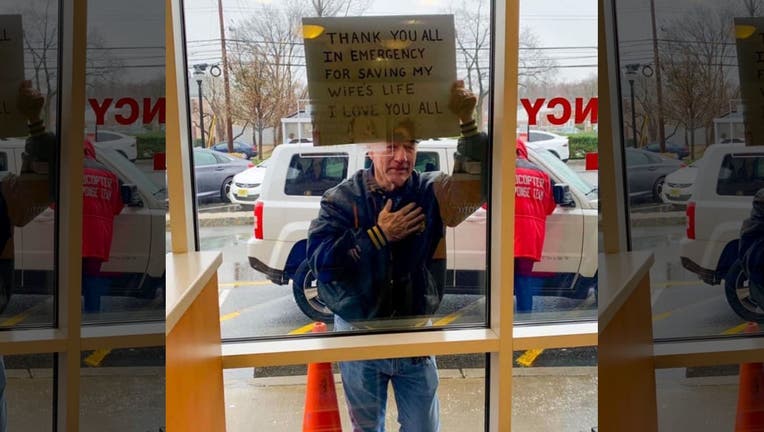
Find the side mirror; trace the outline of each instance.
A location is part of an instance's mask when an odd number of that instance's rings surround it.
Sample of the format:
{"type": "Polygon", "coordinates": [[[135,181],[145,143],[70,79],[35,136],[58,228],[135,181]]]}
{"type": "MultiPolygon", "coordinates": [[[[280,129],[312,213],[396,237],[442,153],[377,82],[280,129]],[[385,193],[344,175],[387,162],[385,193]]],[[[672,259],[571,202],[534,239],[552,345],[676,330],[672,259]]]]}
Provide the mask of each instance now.
{"type": "Polygon", "coordinates": [[[133,184],[123,184],[120,188],[121,195],[122,201],[126,206],[131,207],[143,207],[143,203],[137,189],[137,186],[133,184]]]}
{"type": "Polygon", "coordinates": [[[562,207],[575,207],[576,205],[569,188],[569,185],[565,184],[555,184],[553,189],[554,199],[556,204],[562,207]]]}

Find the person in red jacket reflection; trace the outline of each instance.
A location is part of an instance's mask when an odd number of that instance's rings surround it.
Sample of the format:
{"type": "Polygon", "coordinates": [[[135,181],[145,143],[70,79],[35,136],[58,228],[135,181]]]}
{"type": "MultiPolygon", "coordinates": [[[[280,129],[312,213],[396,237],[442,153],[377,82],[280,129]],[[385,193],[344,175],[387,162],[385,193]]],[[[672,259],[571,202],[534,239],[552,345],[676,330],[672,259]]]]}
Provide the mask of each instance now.
{"type": "Polygon", "coordinates": [[[531,275],[534,263],[540,261],[545,237],[547,216],[553,212],[556,206],[554,199],[552,182],[548,175],[537,166],[528,160],[528,153],[524,142],[518,138],[517,143],[515,204],[514,261],[515,266],[514,281],[517,312],[531,312],[533,304],[533,296],[535,288],[535,278],[531,275]]]}
{"type": "Polygon", "coordinates": [[[105,292],[109,282],[101,273],[101,263],[108,261],[112,242],[114,217],[122,211],[124,205],[121,196],[118,177],[105,166],[96,160],[95,148],[90,141],[86,140],[84,144],[83,200],[82,276],[83,280],[84,312],[100,312],[100,298],[105,292]]]}

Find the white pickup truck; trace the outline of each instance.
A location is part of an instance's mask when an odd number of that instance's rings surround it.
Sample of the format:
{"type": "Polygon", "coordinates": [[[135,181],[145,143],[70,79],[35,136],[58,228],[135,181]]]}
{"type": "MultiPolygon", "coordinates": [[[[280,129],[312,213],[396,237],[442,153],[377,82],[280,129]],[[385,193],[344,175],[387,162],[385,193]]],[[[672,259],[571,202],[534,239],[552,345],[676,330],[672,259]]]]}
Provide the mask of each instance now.
{"type": "MultiPolygon", "coordinates": [[[[305,143],[278,146],[272,154],[255,208],[254,234],[247,244],[250,265],[267,276],[274,283],[284,285],[291,280],[294,297],[301,310],[313,320],[331,320],[331,313],[320,300],[315,282],[306,262],[307,233],[311,221],[317,216],[323,191],[347,178],[370,163],[364,146],[353,145],[318,147],[305,143]],[[299,181],[301,173],[315,169],[321,180],[306,184],[299,181]]],[[[534,271],[543,277],[543,285],[537,295],[544,295],[585,298],[591,289],[596,287],[597,267],[598,198],[596,190],[550,152],[529,149],[529,158],[547,172],[557,184],[568,184],[572,201],[557,208],[547,221],[547,233],[541,261],[535,265],[534,271]]],[[[485,294],[487,227],[487,211],[482,207],[456,228],[447,228],[447,293],[485,294]]],[[[445,139],[419,142],[415,169],[421,172],[432,171],[452,172],[456,140],[445,139]]]]}
{"type": "MultiPolygon", "coordinates": [[[[166,187],[154,182],[123,154],[107,145],[96,143],[96,159],[116,174],[122,184],[124,198],[127,203],[120,214],[115,218],[113,239],[109,261],[103,264],[102,271],[107,272],[111,281],[109,294],[153,298],[158,288],[163,288],[165,273],[165,220],[167,208],[166,187]]],[[[22,228],[16,228],[14,233],[16,284],[14,292],[27,294],[32,293],[47,293],[50,289],[50,283],[46,283],[54,267],[54,209],[48,208],[22,228]]],[[[24,149],[24,141],[18,139],[0,140],[0,179],[10,172],[18,174],[21,166],[21,154],[24,149]]]]}

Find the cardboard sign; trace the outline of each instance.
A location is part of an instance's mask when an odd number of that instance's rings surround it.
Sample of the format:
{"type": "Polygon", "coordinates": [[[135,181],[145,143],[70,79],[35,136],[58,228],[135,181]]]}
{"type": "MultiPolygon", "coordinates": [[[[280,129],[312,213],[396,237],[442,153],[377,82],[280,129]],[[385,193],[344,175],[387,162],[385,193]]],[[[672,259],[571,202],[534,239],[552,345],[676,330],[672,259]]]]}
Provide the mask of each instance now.
{"type": "Polygon", "coordinates": [[[454,20],[452,15],[422,15],[418,16],[353,17],[303,18],[308,84],[310,98],[314,145],[326,145],[380,142],[392,136],[393,129],[403,121],[414,122],[414,138],[422,139],[459,135],[459,120],[448,108],[450,89],[456,78],[456,72],[454,20]]]}
{"type": "Polygon", "coordinates": [[[764,145],[764,17],[751,17],[749,18],[734,18],[739,69],[739,78],[744,109],[743,116],[745,127],[745,139],[746,145],[764,145]]]}
{"type": "Polygon", "coordinates": [[[2,67],[0,67],[0,137],[23,137],[27,135],[26,119],[19,113],[16,104],[20,84],[24,78],[24,61],[23,42],[22,19],[21,15],[0,15],[0,59],[2,59],[2,67]]]}

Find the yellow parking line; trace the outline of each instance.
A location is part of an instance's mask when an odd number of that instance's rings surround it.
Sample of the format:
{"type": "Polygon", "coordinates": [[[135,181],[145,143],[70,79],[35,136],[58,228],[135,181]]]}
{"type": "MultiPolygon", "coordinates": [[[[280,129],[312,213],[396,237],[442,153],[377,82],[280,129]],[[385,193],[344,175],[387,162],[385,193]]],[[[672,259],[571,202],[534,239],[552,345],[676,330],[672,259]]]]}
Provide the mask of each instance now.
{"type": "Polygon", "coordinates": [[[736,326],[728,329],[721,333],[724,335],[732,335],[737,334],[743,332],[748,324],[747,322],[746,322],[736,326]]]}
{"type": "Polygon", "coordinates": [[[0,326],[6,327],[10,327],[14,326],[23,321],[30,315],[29,311],[25,311],[10,318],[0,323],[0,326]]]}
{"type": "Polygon", "coordinates": [[[238,317],[240,314],[240,312],[234,312],[221,316],[220,318],[220,322],[222,322],[238,317]]]}
{"type": "Polygon", "coordinates": [[[544,351],[544,349],[532,349],[528,350],[517,359],[517,363],[525,367],[530,367],[540,354],[541,355],[544,351]]]}
{"type": "Polygon", "coordinates": [[[456,311],[440,319],[435,322],[434,323],[435,326],[444,326],[450,324],[461,316],[461,311],[456,311]]]}
{"type": "Polygon", "coordinates": [[[313,322],[310,323],[305,325],[299,328],[293,330],[288,333],[290,335],[303,334],[311,332],[314,326],[313,322]]]}
{"type": "Polygon", "coordinates": [[[111,351],[110,349],[98,349],[89,355],[84,361],[88,365],[92,367],[99,367],[101,363],[104,359],[111,351]]]}
{"type": "Polygon", "coordinates": [[[256,286],[269,285],[273,283],[269,281],[237,281],[239,282],[221,283],[218,284],[219,287],[231,287],[252,286],[256,286]]]}
{"type": "Polygon", "coordinates": [[[673,313],[671,312],[664,312],[664,313],[653,315],[652,321],[654,322],[662,320],[668,317],[673,313]]]}

